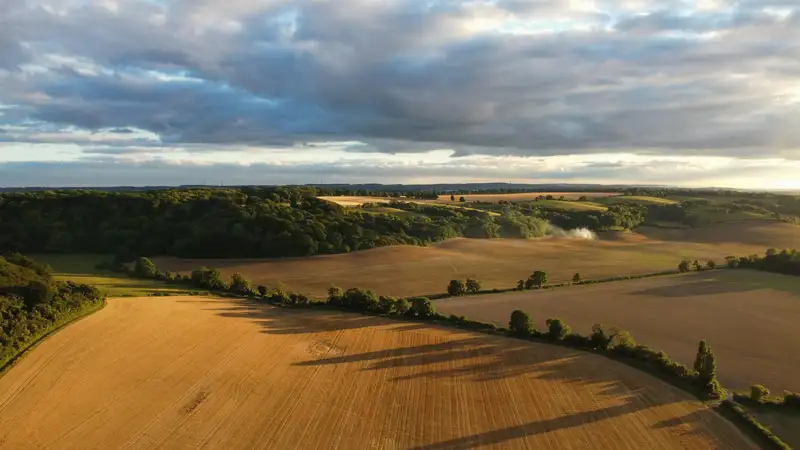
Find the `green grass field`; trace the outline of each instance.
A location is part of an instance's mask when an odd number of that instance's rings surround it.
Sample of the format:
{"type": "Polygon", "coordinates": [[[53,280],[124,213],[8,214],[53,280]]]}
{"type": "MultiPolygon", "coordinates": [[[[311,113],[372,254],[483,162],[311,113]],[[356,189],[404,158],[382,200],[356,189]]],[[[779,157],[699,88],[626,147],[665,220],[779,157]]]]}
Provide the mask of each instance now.
{"type": "Polygon", "coordinates": [[[121,274],[100,270],[95,267],[98,263],[110,261],[111,256],[101,255],[31,255],[34,260],[50,265],[53,269],[55,279],[61,281],[72,281],[93,286],[110,297],[164,295],[173,295],[186,294],[190,292],[201,292],[201,290],[186,289],[182,286],[169,284],[159,281],[134,279],[121,274]]]}

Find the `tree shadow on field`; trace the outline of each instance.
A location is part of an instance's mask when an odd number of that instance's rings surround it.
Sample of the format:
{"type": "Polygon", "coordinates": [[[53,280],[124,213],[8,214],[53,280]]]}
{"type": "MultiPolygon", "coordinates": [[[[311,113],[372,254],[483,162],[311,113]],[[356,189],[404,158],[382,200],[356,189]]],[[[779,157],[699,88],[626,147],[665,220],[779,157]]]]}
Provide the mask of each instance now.
{"type": "Polygon", "coordinates": [[[262,332],[269,334],[300,334],[329,332],[356,329],[373,326],[380,324],[380,320],[374,317],[335,312],[324,312],[309,310],[296,310],[265,305],[245,300],[230,300],[223,306],[212,308],[208,308],[223,317],[247,319],[257,323],[262,327],[262,332]]]}
{"type": "MultiPolygon", "coordinates": [[[[756,290],[756,287],[748,285],[731,280],[725,280],[718,277],[704,277],[704,279],[685,280],[679,280],[675,283],[664,286],[653,287],[630,293],[633,297],[637,295],[675,298],[738,293],[756,290]]],[[[694,276],[700,278],[699,274],[694,276]]]]}

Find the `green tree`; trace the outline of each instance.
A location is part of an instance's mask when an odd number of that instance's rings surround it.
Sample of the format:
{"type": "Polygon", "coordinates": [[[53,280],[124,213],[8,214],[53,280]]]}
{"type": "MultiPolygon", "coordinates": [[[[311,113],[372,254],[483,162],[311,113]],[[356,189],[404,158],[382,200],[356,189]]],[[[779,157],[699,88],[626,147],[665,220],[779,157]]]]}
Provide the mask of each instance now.
{"type": "Polygon", "coordinates": [[[571,329],[564,322],[559,319],[547,319],[546,324],[548,328],[547,334],[549,338],[556,340],[560,340],[566,337],[571,333],[571,329]]]}
{"type": "Polygon", "coordinates": [[[525,281],[523,280],[518,280],[517,284],[516,289],[521,291],[522,290],[525,288],[525,281]]]}
{"type": "Polygon", "coordinates": [[[529,314],[521,310],[514,310],[511,314],[509,322],[509,329],[516,334],[526,336],[532,334],[534,331],[534,327],[533,322],[529,314]]]}
{"type": "Polygon", "coordinates": [[[681,273],[685,273],[690,271],[691,269],[691,262],[688,260],[684,259],[679,263],[678,267],[678,271],[681,273]]]}
{"type": "Polygon", "coordinates": [[[416,316],[426,318],[434,316],[436,313],[435,308],[430,300],[426,297],[416,297],[411,300],[411,310],[416,316]]]}
{"type": "Polygon", "coordinates": [[[764,398],[768,396],[770,392],[767,388],[761,385],[755,384],[751,386],[751,394],[750,396],[753,401],[760,403],[762,402],[764,398]]]}
{"type": "Polygon", "coordinates": [[[134,268],[134,272],[135,276],[142,278],[155,278],[157,271],[156,265],[149,259],[145,257],[141,257],[137,259],[134,268]]]}
{"type": "Polygon", "coordinates": [[[603,351],[607,350],[610,346],[612,337],[607,334],[603,325],[601,324],[594,324],[592,327],[592,333],[590,337],[592,348],[603,351]]]}
{"type": "Polygon", "coordinates": [[[632,349],[636,347],[636,343],[634,339],[630,333],[626,330],[615,327],[612,328],[609,336],[610,338],[610,344],[611,348],[632,349]]]}
{"type": "Polygon", "coordinates": [[[342,289],[336,286],[330,286],[328,289],[328,295],[327,300],[329,304],[334,305],[338,305],[336,306],[342,305],[343,301],[344,293],[342,289]]]}
{"type": "Polygon", "coordinates": [[[460,280],[451,280],[447,287],[447,291],[448,295],[453,296],[458,296],[463,295],[466,291],[466,286],[464,282],[460,280]]]}
{"type": "Polygon", "coordinates": [[[703,384],[707,385],[716,380],[716,363],[715,356],[712,350],[705,340],[701,340],[699,344],[694,364],[694,368],[703,384]]]}
{"type": "Polygon", "coordinates": [[[451,201],[455,201],[456,199],[455,200],[455,195],[451,195],[450,198],[451,201]]]}
{"type": "Polygon", "coordinates": [[[245,279],[241,273],[236,272],[232,274],[231,279],[229,290],[234,293],[244,295],[251,294],[251,286],[249,280],[245,279]]]}
{"type": "Polygon", "coordinates": [[[716,269],[717,265],[715,261],[711,260],[708,260],[706,264],[706,268],[710,270],[712,270],[716,269]]]}
{"type": "Polygon", "coordinates": [[[692,264],[692,268],[696,271],[700,271],[702,267],[699,261],[698,260],[694,260],[694,261],[692,264]]]}
{"type": "Polygon", "coordinates": [[[466,202],[466,201],[465,197],[461,196],[459,199],[459,202],[466,202]]]}
{"type": "Polygon", "coordinates": [[[265,286],[261,285],[260,284],[257,288],[257,290],[258,292],[261,297],[266,297],[268,290],[265,286]]]}
{"type": "Polygon", "coordinates": [[[410,308],[410,304],[406,298],[402,298],[398,299],[395,305],[395,311],[397,315],[405,315],[409,312],[410,308]]]}
{"type": "Polygon", "coordinates": [[[478,280],[473,279],[471,278],[467,278],[465,288],[466,292],[475,294],[479,292],[482,286],[482,283],[478,280]]]}
{"type": "Polygon", "coordinates": [[[546,272],[540,271],[535,271],[530,278],[532,285],[536,287],[537,289],[541,289],[544,285],[548,283],[548,276],[546,272]]]}
{"type": "Polygon", "coordinates": [[[738,267],[739,265],[739,258],[735,256],[728,256],[725,258],[727,263],[728,268],[734,269],[738,267]]]}
{"type": "Polygon", "coordinates": [[[380,296],[378,303],[378,311],[384,314],[393,314],[395,311],[395,306],[397,301],[394,297],[384,296],[380,296]]]}
{"type": "Polygon", "coordinates": [[[578,284],[576,283],[580,283],[582,279],[580,273],[575,273],[572,279],[572,282],[578,284]]]}

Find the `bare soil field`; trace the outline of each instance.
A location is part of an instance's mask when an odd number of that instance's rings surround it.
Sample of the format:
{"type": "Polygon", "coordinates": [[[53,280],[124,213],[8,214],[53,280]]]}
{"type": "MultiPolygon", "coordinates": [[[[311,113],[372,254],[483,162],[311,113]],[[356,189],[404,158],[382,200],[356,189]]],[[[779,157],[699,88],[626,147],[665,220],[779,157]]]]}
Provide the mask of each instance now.
{"type": "Polygon", "coordinates": [[[186,273],[200,266],[219,268],[226,277],[238,271],[254,283],[272,286],[281,281],[287,288],[323,299],[329,286],[370,288],[383,295],[409,296],[442,293],[450,279],[472,277],[482,280],[485,288],[509,288],[516,285],[517,280],[526,278],[535,270],[547,270],[551,283],[570,281],[576,271],[586,279],[675,269],[682,258],[706,260],[713,259],[722,264],[726,255],[763,254],[768,246],[790,246],[800,244],[800,227],[775,222],[713,227],[707,230],[677,230],[684,234],[670,234],[671,230],[649,229],[644,233],[605,233],[596,241],[549,238],[526,240],[504,239],[455,239],[429,247],[393,246],[352,253],[277,260],[224,260],[160,258],[152,258],[161,270],[186,273]]]}
{"type": "Polygon", "coordinates": [[[594,323],[601,323],[607,326],[618,326],[631,332],[637,342],[665,352],[673,359],[691,368],[699,340],[706,339],[716,354],[719,379],[724,386],[737,389],[748,389],[752,383],[763,384],[777,394],[785,390],[800,391],[800,354],[796,351],[800,346],[800,278],[747,270],[721,270],[710,272],[581,286],[541,291],[526,291],[503,294],[436,300],[437,310],[442,313],[462,315],[507,326],[510,313],[517,308],[529,312],[540,329],[544,327],[546,318],[561,318],[578,333],[589,334],[594,323]]]}
{"type": "MultiPolygon", "coordinates": [[[[523,201],[534,200],[538,197],[551,195],[557,199],[563,196],[566,200],[576,200],[581,197],[594,198],[599,198],[610,197],[620,195],[619,193],[605,192],[528,192],[524,193],[504,194],[454,194],[457,199],[463,196],[467,202],[477,201],[488,202],[496,202],[501,200],[510,201],[523,201]]],[[[450,194],[445,195],[440,195],[437,201],[444,202],[451,202],[450,194]]]]}
{"type": "Polygon", "coordinates": [[[598,356],[551,346],[356,315],[291,310],[197,297],[113,298],[105,309],[69,327],[47,340],[0,379],[0,449],[58,448],[107,449],[205,448],[402,449],[534,448],[661,449],[747,449],[756,447],[732,425],[682,391],[634,369],[598,356]]]}

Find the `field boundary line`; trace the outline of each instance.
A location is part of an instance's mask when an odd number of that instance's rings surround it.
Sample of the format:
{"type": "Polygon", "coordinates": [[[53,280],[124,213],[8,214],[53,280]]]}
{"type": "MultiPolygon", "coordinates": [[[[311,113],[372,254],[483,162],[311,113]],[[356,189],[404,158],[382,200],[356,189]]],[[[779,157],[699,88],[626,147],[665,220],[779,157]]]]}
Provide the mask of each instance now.
{"type": "Polygon", "coordinates": [[[54,335],[59,331],[66,327],[83,319],[103,309],[107,304],[107,299],[103,299],[99,304],[79,314],[54,328],[28,344],[18,354],[14,356],[0,368],[0,378],[11,369],[25,356],[32,351],[48,338],[54,335]]]}

